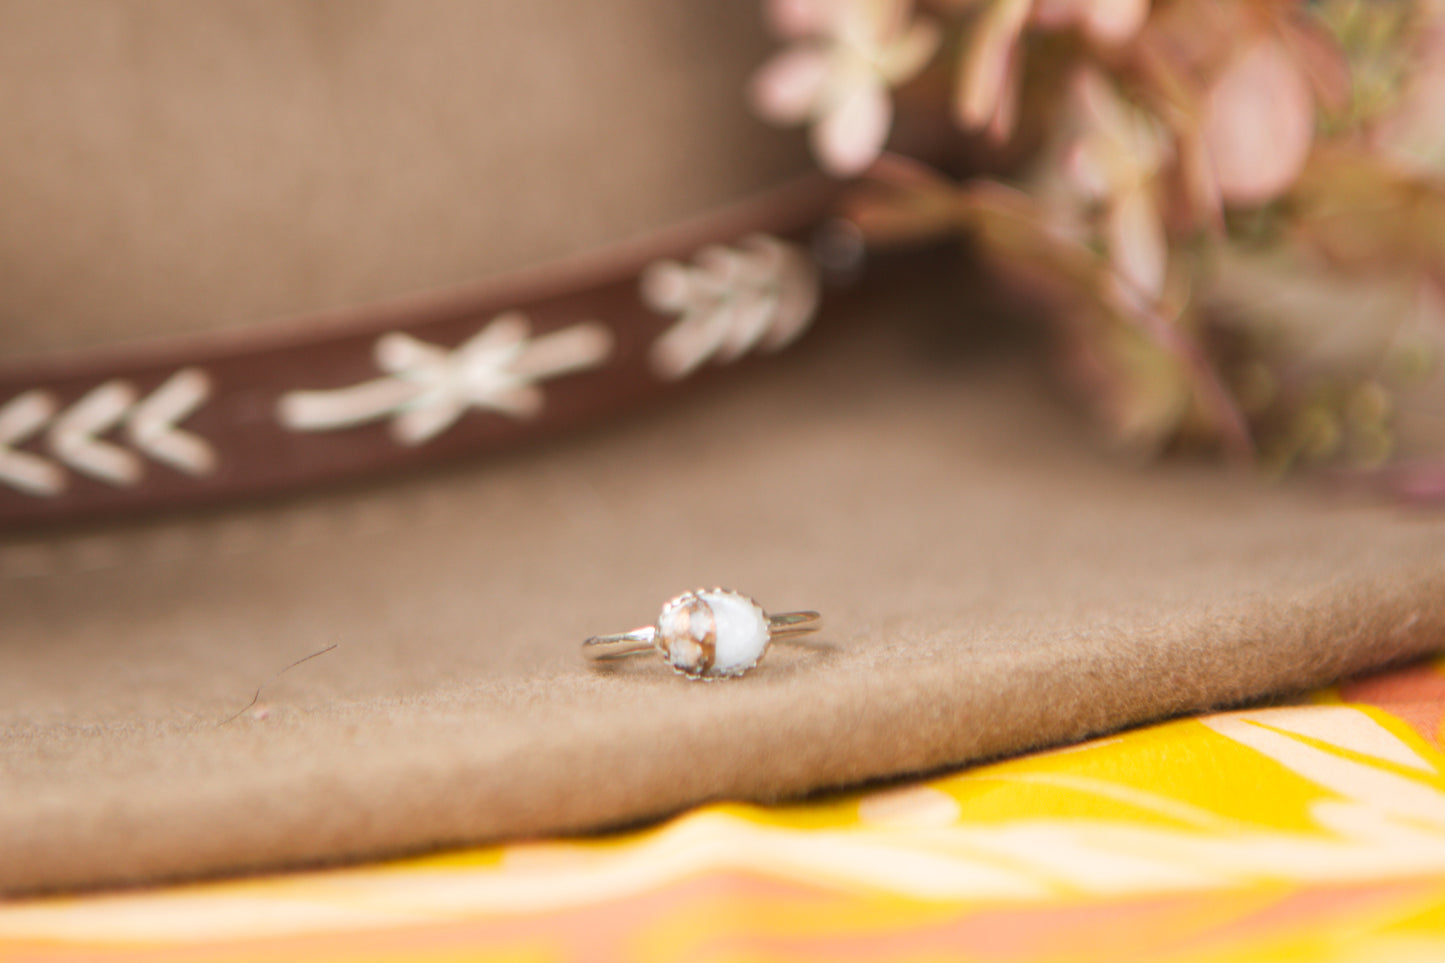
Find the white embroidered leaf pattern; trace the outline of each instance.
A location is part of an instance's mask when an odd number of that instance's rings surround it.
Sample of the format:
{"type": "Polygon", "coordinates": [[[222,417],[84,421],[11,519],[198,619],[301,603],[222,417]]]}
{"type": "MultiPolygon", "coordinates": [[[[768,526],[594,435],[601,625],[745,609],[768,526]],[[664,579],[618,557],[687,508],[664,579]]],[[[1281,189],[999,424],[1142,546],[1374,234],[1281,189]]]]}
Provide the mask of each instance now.
{"type": "Polygon", "coordinates": [[[690,266],[667,260],[650,266],[641,279],[641,295],[647,305],[660,313],[677,315],[680,320],[654,342],[649,359],[655,373],[667,380],[683,379],[709,360],[727,364],[754,350],[776,351],[803,334],[815,314],[819,297],[819,276],[810,258],[794,245],[767,235],[753,235],[733,246],[711,246],[698,253],[690,266]]]}

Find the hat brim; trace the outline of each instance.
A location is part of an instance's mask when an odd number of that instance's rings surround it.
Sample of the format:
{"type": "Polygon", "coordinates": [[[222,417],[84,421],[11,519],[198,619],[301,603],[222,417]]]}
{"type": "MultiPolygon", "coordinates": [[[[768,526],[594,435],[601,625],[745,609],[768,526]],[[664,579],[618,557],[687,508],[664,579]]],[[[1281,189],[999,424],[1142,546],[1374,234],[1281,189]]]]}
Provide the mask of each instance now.
{"type": "Polygon", "coordinates": [[[1048,745],[1159,717],[1309,686],[1437,646],[1445,636],[1445,521],[1276,487],[1203,465],[1131,471],[1097,452],[1071,415],[1047,404],[1018,369],[925,361],[895,318],[911,309],[892,294],[862,303],[863,323],[686,404],[557,446],[377,487],[118,530],[0,545],[0,890],[26,893],[384,856],[485,839],[584,830],[652,817],[712,798],[773,799],[1048,745]],[[807,645],[777,646],[745,679],[693,684],[651,658],[598,668],[579,657],[582,638],[646,624],[674,593],[717,583],[751,593],[769,610],[820,609],[828,627],[807,645]],[[339,647],[276,678],[250,710],[235,715],[279,668],[334,643],[339,647]]]}

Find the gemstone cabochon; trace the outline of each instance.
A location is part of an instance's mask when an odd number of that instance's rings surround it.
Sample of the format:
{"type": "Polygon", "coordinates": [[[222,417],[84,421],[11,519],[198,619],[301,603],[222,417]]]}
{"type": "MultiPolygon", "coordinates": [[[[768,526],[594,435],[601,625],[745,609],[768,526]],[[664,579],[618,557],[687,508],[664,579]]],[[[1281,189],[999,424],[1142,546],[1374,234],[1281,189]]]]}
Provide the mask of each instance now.
{"type": "Polygon", "coordinates": [[[721,677],[738,675],[757,664],[768,646],[770,635],[767,615],[757,603],[741,593],[723,589],[710,589],[687,593],[668,602],[659,617],[657,643],[669,663],[680,672],[695,677],[721,677]]]}

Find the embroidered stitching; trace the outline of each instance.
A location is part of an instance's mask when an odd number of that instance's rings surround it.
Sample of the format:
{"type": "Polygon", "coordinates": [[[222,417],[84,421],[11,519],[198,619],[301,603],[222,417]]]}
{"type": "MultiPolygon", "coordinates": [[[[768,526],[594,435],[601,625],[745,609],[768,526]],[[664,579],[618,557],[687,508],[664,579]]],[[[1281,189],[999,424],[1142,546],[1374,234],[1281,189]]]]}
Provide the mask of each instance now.
{"type": "Polygon", "coordinates": [[[659,313],[679,315],[680,320],[654,342],[649,358],[657,376],[669,380],[683,379],[706,362],[731,363],[753,350],[776,351],[796,340],[810,324],[819,301],[819,275],[810,258],[800,248],[768,235],[757,234],[744,239],[735,246],[710,246],[696,255],[691,266],[668,260],[651,265],[641,277],[641,297],[646,305],[659,313]]]}
{"type": "Polygon", "coordinates": [[[332,431],[389,418],[392,437],[399,443],[414,447],[448,430],[469,408],[486,409],[521,420],[538,415],[545,399],[538,382],[600,365],[610,355],[614,341],[609,329],[591,320],[536,338],[530,338],[530,322],[524,314],[514,311],[499,315],[478,333],[452,351],[402,333],[384,334],[374,345],[374,359],[386,376],[339,389],[291,391],[280,398],[277,415],[283,427],[295,431],[332,431]]]}
{"type": "Polygon", "coordinates": [[[40,389],[23,392],[0,408],[0,482],[27,495],[51,498],[65,491],[69,479],[64,467],[118,487],[134,487],[144,475],[144,460],[134,452],[101,436],[119,427],[126,442],[141,454],[192,476],[211,474],[217,465],[214,450],[206,440],[177,426],[207,402],[213,389],[208,375],[201,369],[190,368],[179,371],[143,400],[132,383],[118,379],[99,384],[63,411],[52,394],[40,389]],[[51,459],[18,447],[42,431],[51,459]]]}
{"type": "Polygon", "coordinates": [[[14,488],[30,495],[42,496],[58,494],[65,487],[65,473],[59,466],[38,455],[15,448],[44,426],[54,415],[56,404],[52,396],[42,390],[32,390],[15,397],[0,410],[0,480],[14,488]]]}

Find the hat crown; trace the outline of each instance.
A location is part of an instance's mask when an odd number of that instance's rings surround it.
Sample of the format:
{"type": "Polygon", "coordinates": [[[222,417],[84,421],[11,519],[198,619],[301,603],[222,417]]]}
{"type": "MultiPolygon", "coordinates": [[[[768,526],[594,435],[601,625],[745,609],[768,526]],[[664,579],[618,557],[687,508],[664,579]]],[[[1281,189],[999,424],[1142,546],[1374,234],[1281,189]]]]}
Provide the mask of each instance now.
{"type": "Polygon", "coordinates": [[[92,5],[70,0],[38,5],[0,0],[0,107],[8,132],[0,155],[0,357],[57,351],[211,330],[383,299],[527,266],[659,227],[781,181],[808,167],[797,140],[767,129],[749,116],[742,92],[748,72],[765,56],[767,41],[753,5],[669,0],[470,2],[454,0],[252,4],[243,0],[92,5]]]}

